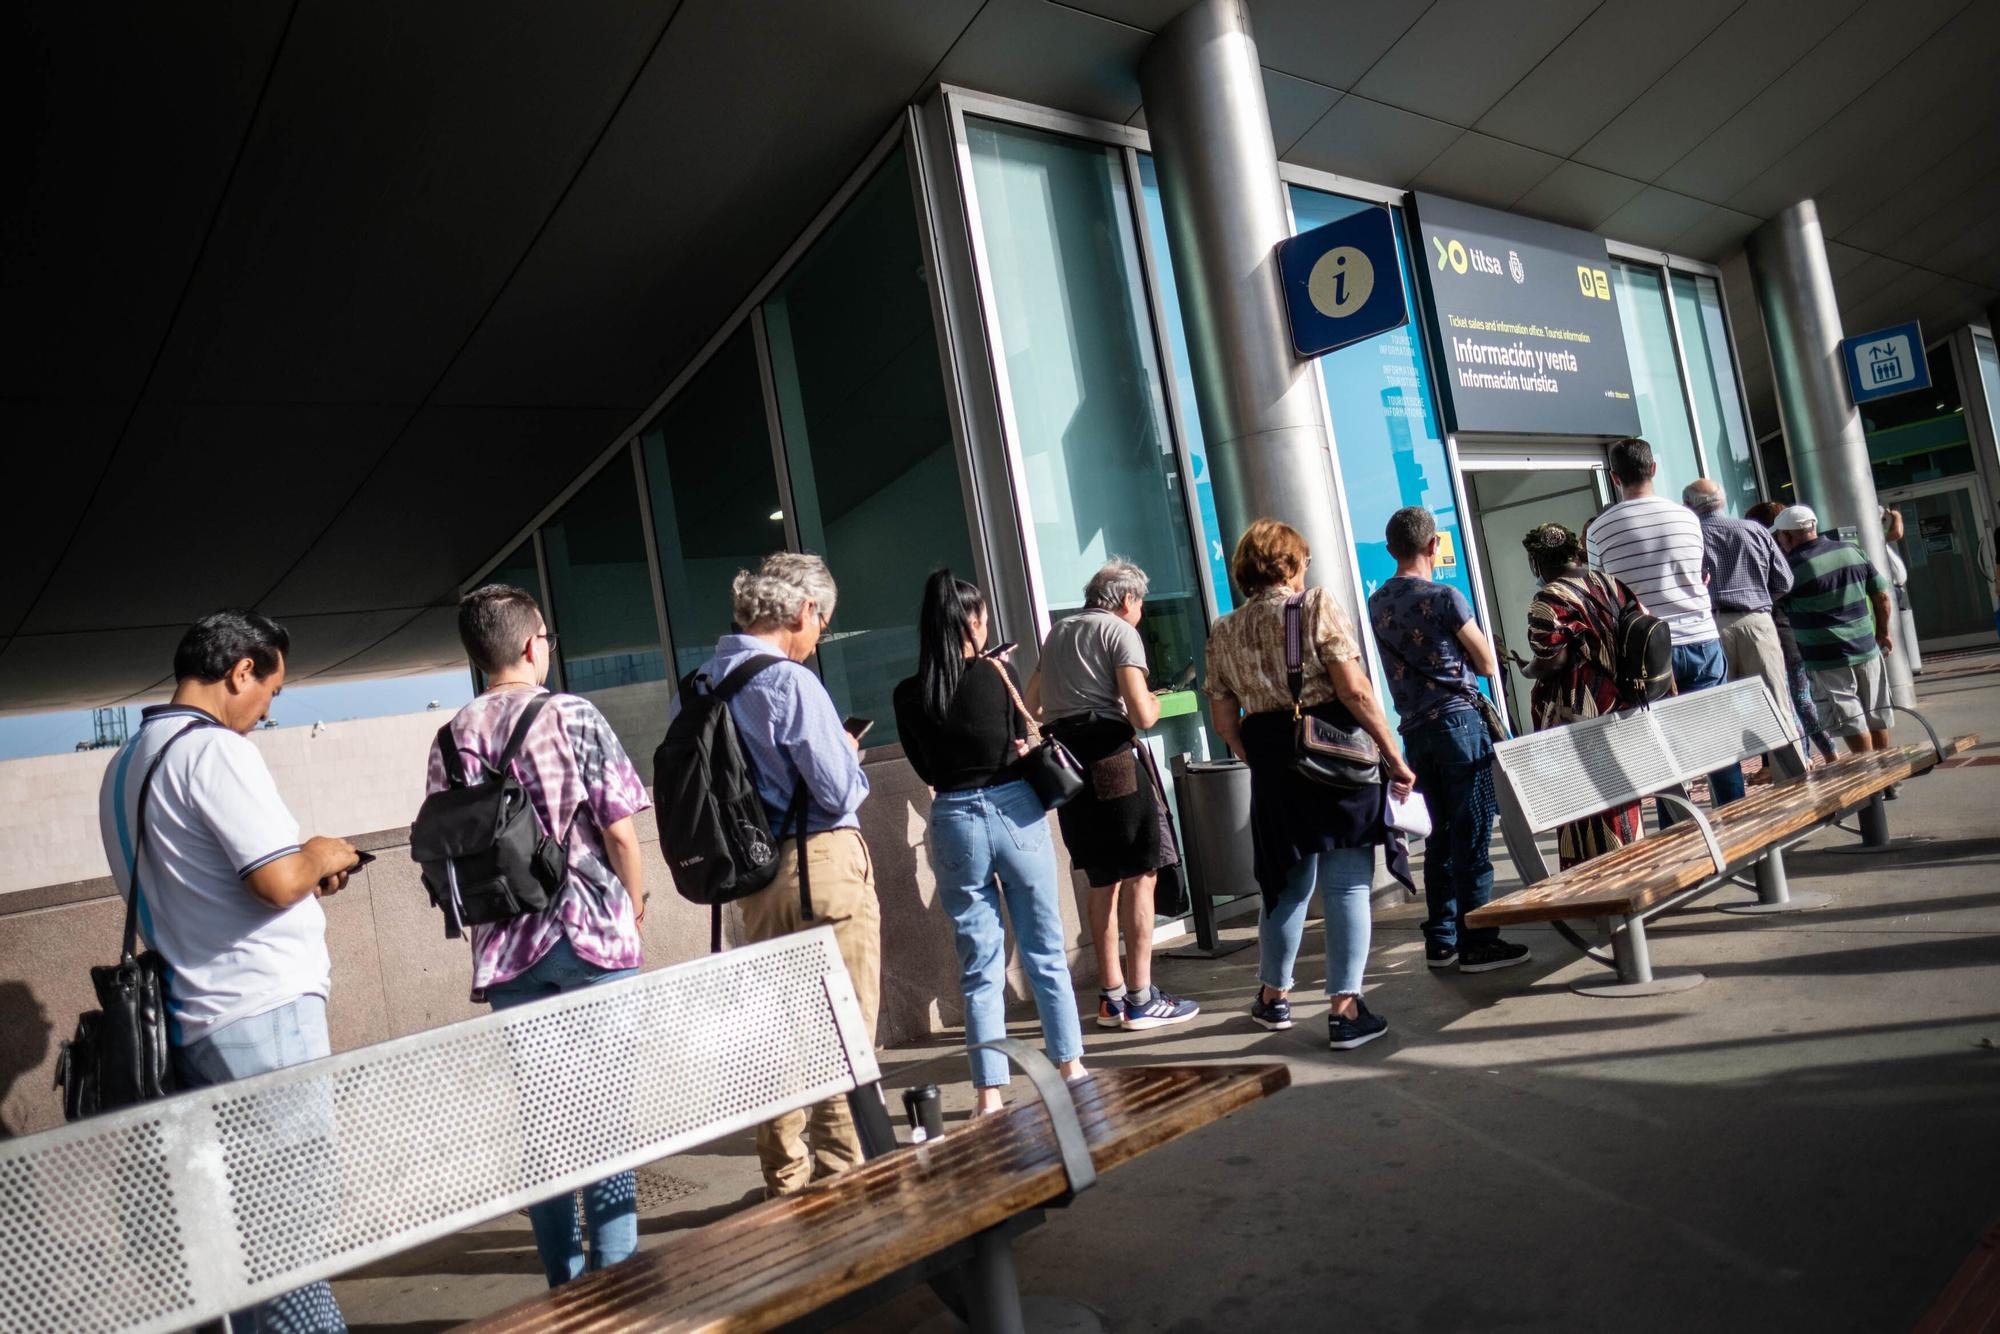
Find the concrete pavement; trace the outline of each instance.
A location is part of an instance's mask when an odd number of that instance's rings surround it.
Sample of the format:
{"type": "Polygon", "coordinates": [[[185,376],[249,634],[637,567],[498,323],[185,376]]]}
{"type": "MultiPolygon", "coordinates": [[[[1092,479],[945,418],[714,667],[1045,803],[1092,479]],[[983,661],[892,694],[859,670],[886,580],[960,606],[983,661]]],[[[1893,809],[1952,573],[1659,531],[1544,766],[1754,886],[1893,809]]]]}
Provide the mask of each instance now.
{"type": "MultiPolygon", "coordinates": [[[[1114,1331],[1329,1329],[1906,1330],[2000,1210],[2000,791],[1991,764],[1968,764],[1912,782],[1888,813],[1904,845],[1880,856],[1846,852],[1850,834],[1826,832],[1790,855],[1793,889],[1832,892],[1831,907],[1782,917],[1740,917],[1704,909],[1670,915],[1651,930],[1655,968],[1705,972],[1707,984],[1684,993],[1622,1002],[1578,997],[1566,985],[1596,969],[1545,928],[1516,933],[1536,951],[1531,965],[1470,978],[1425,969],[1414,904],[1379,913],[1368,975],[1370,1005],[1392,1020],[1388,1037],[1353,1054],[1326,1051],[1318,927],[1302,952],[1298,1026],[1270,1035],[1248,1024],[1254,953],[1207,962],[1160,960],[1161,983],[1204,1002],[1196,1023],[1140,1035],[1085,1030],[1093,1064],[1284,1059],[1293,1067],[1290,1091],[1120,1169],[1019,1244],[1023,1288],[1091,1305],[1114,1331]]],[[[541,1279],[524,1219],[510,1217],[335,1283],[356,1329],[427,1332],[537,1291],[541,1279]]],[[[646,1237],[719,1217],[755,1197],[757,1168],[747,1136],[649,1168],[641,1187],[646,1237]]],[[[2000,739],[2000,674],[1943,675],[1920,688],[1921,704],[1940,728],[2000,739]]],[[[927,1293],[912,1294],[852,1328],[906,1330],[939,1310],[927,1293]]],[[[917,1062],[956,1047],[951,1034],[884,1054],[891,1099],[917,1062]]],[[[970,1095],[962,1082],[946,1086],[948,1111],[962,1116],[970,1095]]],[[[963,1080],[963,1066],[949,1060],[916,1077],[963,1080]]],[[[1974,758],[2000,760],[1991,741],[1974,758]]]]}

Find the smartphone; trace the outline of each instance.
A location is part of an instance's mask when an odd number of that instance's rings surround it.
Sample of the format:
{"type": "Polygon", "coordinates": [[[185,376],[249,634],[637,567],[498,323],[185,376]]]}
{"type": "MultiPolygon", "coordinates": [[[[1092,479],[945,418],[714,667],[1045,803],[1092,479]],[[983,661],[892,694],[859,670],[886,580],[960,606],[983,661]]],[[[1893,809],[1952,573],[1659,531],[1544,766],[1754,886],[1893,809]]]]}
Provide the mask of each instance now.
{"type": "Polygon", "coordinates": [[[1002,657],[1018,646],[1015,640],[1002,642],[983,651],[980,656],[991,659],[997,659],[1002,657]]]}
{"type": "Polygon", "coordinates": [[[851,715],[843,720],[843,729],[858,742],[864,738],[875,724],[874,720],[851,715]]]}
{"type": "Polygon", "coordinates": [[[369,852],[357,850],[357,861],[349,870],[357,870],[376,861],[376,855],[369,852]]]}

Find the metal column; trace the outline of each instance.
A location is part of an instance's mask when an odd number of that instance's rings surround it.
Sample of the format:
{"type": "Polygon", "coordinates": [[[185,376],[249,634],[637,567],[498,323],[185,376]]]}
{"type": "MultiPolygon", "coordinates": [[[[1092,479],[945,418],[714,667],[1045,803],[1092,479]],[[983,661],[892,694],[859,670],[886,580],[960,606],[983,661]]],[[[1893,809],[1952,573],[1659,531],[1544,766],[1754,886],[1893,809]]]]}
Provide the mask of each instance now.
{"type": "MultiPolygon", "coordinates": [[[[1886,547],[1862,424],[1845,383],[1840,346],[1843,331],[1815,203],[1805,199],[1778,214],[1750,235],[1747,251],[1756,298],[1764,321],[1787,453],[1799,497],[1819,514],[1824,534],[1841,527],[1858,530],[1861,547],[1877,570],[1887,573],[1886,547]]],[[[1908,707],[1915,705],[1913,681],[1905,655],[1891,652],[1887,664],[1893,702],[1908,707]]]]}
{"type": "MultiPolygon", "coordinates": [[[[1255,519],[1271,516],[1296,526],[1319,556],[1321,574],[1338,570],[1346,545],[1345,516],[1336,504],[1330,468],[1330,440],[1311,363],[1299,360],[1292,350],[1274,248],[1291,234],[1259,64],[1244,0],[1199,0],[1158,33],[1139,64],[1150,139],[1158,170],[1163,211],[1224,541],[1232,541],[1255,519]]],[[[1340,579],[1328,580],[1344,604],[1351,595],[1340,579]]]]}

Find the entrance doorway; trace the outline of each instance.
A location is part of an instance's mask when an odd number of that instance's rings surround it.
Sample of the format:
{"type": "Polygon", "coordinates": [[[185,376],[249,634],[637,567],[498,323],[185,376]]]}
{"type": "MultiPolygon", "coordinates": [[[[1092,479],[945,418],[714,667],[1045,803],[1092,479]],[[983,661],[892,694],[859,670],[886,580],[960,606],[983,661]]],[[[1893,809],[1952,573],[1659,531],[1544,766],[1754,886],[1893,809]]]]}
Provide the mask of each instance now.
{"type": "Polygon", "coordinates": [[[1901,512],[1906,530],[1900,549],[1908,574],[1907,590],[1921,648],[1926,652],[1986,645],[1992,638],[1994,536],[1983,520],[1988,511],[1983,483],[1977,474],[1962,474],[1881,491],[1880,502],[1901,512]]]}
{"type": "Polygon", "coordinates": [[[1603,464],[1571,458],[1535,463],[1463,460],[1462,464],[1481,585],[1500,660],[1507,709],[1516,733],[1531,730],[1529,699],[1532,683],[1506,659],[1510,649],[1524,658],[1532,657],[1527,635],[1527,610],[1540,585],[1528,562],[1522,540],[1530,530],[1544,523],[1557,522],[1579,533],[1610,502],[1603,464]]]}

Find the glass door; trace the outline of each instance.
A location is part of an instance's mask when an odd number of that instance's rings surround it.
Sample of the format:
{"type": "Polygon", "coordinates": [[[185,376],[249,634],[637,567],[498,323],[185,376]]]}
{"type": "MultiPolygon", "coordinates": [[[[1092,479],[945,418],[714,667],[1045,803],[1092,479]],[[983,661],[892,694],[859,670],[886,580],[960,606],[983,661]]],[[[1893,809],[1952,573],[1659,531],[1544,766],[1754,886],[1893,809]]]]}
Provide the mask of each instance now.
{"type": "Polygon", "coordinates": [[[1985,645],[1992,636],[1994,533],[1984,517],[1989,513],[1982,483],[1975,473],[1882,491],[1879,499],[1902,514],[1905,534],[1899,548],[1908,571],[1907,589],[1920,646],[1927,651],[1985,645]]]}
{"type": "Polygon", "coordinates": [[[1482,588],[1499,657],[1508,710],[1517,733],[1530,730],[1529,697],[1533,683],[1505,659],[1509,648],[1524,658],[1533,656],[1527,639],[1527,610],[1540,585],[1528,562],[1522,540],[1532,528],[1554,521],[1580,533],[1607,502],[1603,467],[1579,466],[1567,461],[1557,466],[1482,467],[1467,459],[1464,477],[1482,588]]]}

